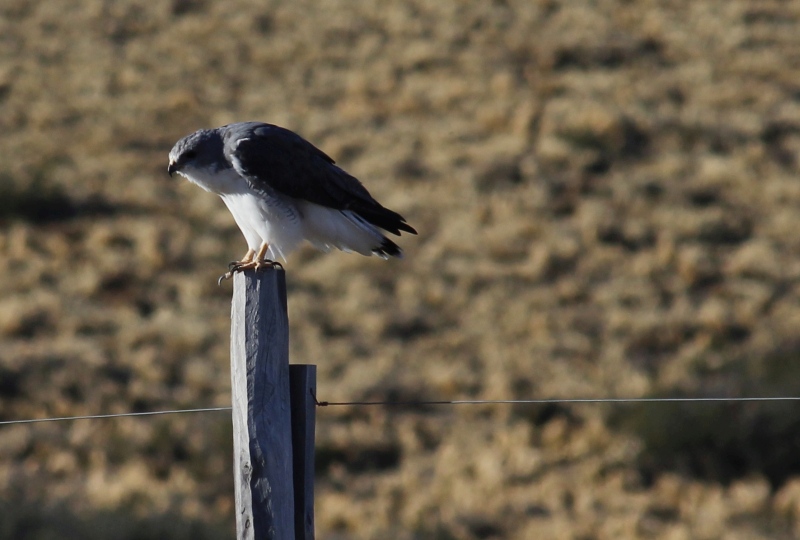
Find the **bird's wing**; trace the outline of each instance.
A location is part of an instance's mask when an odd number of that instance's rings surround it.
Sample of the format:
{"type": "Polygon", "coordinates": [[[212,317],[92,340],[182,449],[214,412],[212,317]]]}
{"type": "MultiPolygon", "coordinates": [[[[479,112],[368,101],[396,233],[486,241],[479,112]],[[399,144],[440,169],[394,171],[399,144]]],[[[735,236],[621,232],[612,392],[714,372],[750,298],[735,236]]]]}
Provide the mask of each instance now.
{"type": "Polygon", "coordinates": [[[284,128],[268,124],[256,123],[244,123],[227,127],[224,146],[226,157],[238,172],[254,190],[263,192],[274,191],[292,197],[339,210],[350,210],[377,226],[399,235],[401,230],[416,234],[415,230],[407,224],[402,216],[380,205],[359,181],[337,166],[329,156],[298,135],[284,128]]]}

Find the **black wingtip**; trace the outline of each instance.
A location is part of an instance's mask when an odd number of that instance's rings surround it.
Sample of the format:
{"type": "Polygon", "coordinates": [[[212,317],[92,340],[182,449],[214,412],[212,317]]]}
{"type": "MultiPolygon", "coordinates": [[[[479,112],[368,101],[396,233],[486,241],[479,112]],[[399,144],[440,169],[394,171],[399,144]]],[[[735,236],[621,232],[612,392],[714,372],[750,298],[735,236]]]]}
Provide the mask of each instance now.
{"type": "Polygon", "coordinates": [[[418,234],[416,230],[406,222],[404,217],[393,211],[381,206],[377,202],[371,206],[363,206],[352,209],[361,217],[373,225],[377,226],[394,235],[400,236],[402,231],[412,234],[418,234]]]}
{"type": "Polygon", "coordinates": [[[399,223],[397,228],[400,230],[407,232],[411,234],[417,235],[419,233],[414,228],[406,223],[406,222],[403,221],[399,223]]]}
{"type": "Polygon", "coordinates": [[[387,238],[383,238],[381,245],[377,248],[373,249],[373,253],[383,258],[394,257],[399,258],[403,258],[403,253],[401,249],[398,245],[387,238]]]}

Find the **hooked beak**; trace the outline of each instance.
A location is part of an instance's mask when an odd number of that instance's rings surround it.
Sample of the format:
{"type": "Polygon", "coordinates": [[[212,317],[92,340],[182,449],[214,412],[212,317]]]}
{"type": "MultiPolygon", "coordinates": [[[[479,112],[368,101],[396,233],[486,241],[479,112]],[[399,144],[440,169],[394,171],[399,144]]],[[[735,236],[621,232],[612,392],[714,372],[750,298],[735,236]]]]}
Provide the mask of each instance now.
{"type": "Polygon", "coordinates": [[[168,166],[168,167],[167,171],[171,178],[172,177],[174,173],[178,170],[177,163],[171,162],[168,166]]]}

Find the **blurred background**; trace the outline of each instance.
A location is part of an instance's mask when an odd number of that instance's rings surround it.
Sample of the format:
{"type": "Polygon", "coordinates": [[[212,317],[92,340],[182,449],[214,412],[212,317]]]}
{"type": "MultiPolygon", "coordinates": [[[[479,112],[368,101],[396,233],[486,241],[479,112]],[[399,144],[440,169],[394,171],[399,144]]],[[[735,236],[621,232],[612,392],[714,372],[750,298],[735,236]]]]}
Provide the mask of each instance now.
{"type": "MultiPolygon", "coordinates": [[[[421,235],[399,240],[407,255],[401,262],[303,249],[286,262],[293,362],[318,364],[318,397],[327,400],[415,400],[694,396],[800,396],[800,3],[777,0],[656,1],[590,0],[285,1],[3,0],[0,14],[0,420],[229,405],[229,282],[217,287],[216,278],[247,246],[220,199],[166,173],[167,153],[177,139],[196,129],[242,120],[263,120],[296,130],[364,182],[379,201],[403,214],[421,235]]],[[[784,403],[326,408],[318,410],[316,520],[320,539],[482,540],[487,539],[747,539],[800,537],[800,406],[784,403]]],[[[0,539],[226,539],[234,536],[230,417],[212,413],[0,426],[0,539]]]]}

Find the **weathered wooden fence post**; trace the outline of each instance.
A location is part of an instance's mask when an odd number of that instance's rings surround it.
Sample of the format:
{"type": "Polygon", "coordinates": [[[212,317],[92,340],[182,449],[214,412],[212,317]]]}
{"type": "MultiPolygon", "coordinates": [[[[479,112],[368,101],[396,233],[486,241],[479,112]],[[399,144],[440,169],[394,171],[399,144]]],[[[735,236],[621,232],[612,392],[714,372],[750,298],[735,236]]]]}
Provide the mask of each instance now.
{"type": "Polygon", "coordinates": [[[294,495],[295,540],[314,540],[314,470],[316,391],[316,365],[290,365],[290,385],[292,428],[294,495]]]}
{"type": "Polygon", "coordinates": [[[234,463],[237,540],[294,540],[295,534],[288,350],[288,322],[286,302],[285,274],[282,270],[270,269],[263,271],[248,271],[235,274],[232,307],[231,356],[233,429],[234,433],[234,463]]]}

